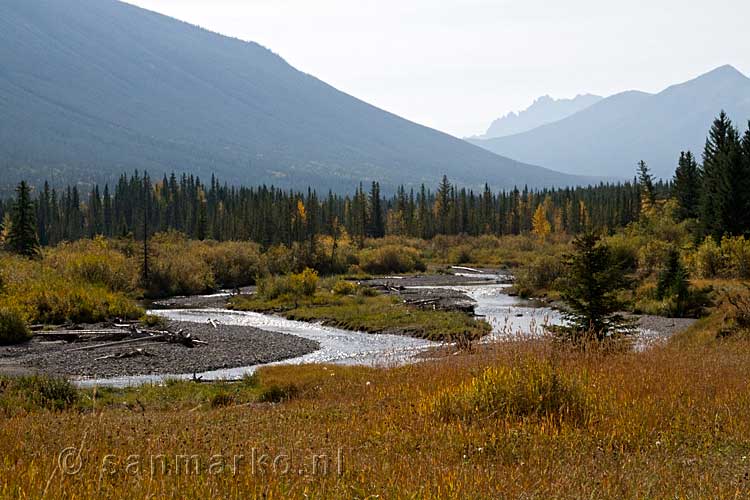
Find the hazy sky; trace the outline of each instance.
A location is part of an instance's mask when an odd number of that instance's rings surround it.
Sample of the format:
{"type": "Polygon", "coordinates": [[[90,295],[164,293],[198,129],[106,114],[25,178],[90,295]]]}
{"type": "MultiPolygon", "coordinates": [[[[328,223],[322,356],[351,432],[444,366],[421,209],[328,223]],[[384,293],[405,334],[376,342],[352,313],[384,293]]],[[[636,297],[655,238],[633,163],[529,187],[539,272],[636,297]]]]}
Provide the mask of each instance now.
{"type": "Polygon", "coordinates": [[[366,101],[417,122],[460,136],[483,133],[493,119],[507,112],[525,108],[538,96],[568,97],[587,92],[607,95],[629,89],[657,91],[672,83],[681,82],[723,64],[732,64],[745,74],[750,74],[750,1],[744,0],[511,0],[129,0],[133,3],[231,36],[260,43],[282,56],[292,65],[366,101]]]}

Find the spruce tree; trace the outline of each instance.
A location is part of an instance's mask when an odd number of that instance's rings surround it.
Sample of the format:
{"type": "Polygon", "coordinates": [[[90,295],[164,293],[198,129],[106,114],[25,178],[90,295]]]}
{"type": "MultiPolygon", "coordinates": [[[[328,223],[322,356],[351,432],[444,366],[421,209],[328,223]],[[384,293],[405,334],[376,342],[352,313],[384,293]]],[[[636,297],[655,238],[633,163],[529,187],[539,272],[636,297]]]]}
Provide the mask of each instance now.
{"type": "Polygon", "coordinates": [[[379,238],[385,236],[385,226],[381,201],[380,190],[380,186],[378,182],[373,182],[371,187],[370,200],[369,206],[370,210],[369,220],[371,225],[370,232],[370,237],[379,238]]]}
{"type": "Polygon", "coordinates": [[[641,209],[644,213],[650,210],[656,205],[656,193],[654,185],[654,181],[649,169],[645,162],[641,160],[638,164],[638,178],[641,195],[641,209]]]}
{"type": "Polygon", "coordinates": [[[11,226],[9,230],[7,241],[8,247],[15,253],[28,257],[36,257],[39,253],[39,244],[36,226],[35,208],[31,199],[30,188],[26,182],[22,181],[16,189],[17,197],[12,211],[11,226]]]}
{"type": "Polygon", "coordinates": [[[576,237],[573,243],[575,253],[566,257],[564,261],[566,273],[562,281],[561,297],[570,309],[562,314],[568,324],[551,329],[561,338],[579,344],[591,339],[601,341],[633,332],[633,323],[617,313],[622,309],[622,304],[618,298],[618,292],[627,287],[629,282],[624,273],[621,263],[616,262],[610,250],[593,231],[587,231],[576,237]]]}
{"type": "Polygon", "coordinates": [[[694,219],[698,217],[700,200],[700,178],[698,166],[692,153],[690,151],[681,153],[677,168],[674,176],[672,190],[672,195],[677,202],[678,206],[677,218],[681,221],[687,219],[694,219]]]}
{"type": "Polygon", "coordinates": [[[714,121],[705,145],[701,175],[702,179],[702,188],[700,208],[700,216],[702,228],[705,235],[711,235],[717,242],[725,234],[737,235],[746,233],[748,227],[750,200],[750,178],[750,167],[744,162],[739,135],[726,114],[722,111],[719,117],[714,121]]]}

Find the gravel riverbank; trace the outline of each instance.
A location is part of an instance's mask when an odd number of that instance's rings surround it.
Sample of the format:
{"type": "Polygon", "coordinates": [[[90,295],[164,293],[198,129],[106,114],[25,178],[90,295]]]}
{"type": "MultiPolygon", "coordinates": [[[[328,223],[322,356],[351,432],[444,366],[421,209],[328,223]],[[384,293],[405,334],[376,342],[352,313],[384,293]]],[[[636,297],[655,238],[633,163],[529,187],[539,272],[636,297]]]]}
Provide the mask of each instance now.
{"type": "Polygon", "coordinates": [[[153,342],[83,351],[71,351],[83,344],[54,342],[31,341],[22,345],[0,348],[0,374],[18,374],[41,373],[73,377],[92,378],[160,374],[185,374],[268,363],[301,356],[319,349],[318,342],[290,335],[266,331],[250,327],[217,324],[215,328],[209,324],[182,322],[169,322],[169,330],[176,331],[181,329],[207,344],[189,348],[176,344],[153,342]],[[118,359],[111,357],[119,353],[132,352],[140,348],[144,354],[118,359]]]}

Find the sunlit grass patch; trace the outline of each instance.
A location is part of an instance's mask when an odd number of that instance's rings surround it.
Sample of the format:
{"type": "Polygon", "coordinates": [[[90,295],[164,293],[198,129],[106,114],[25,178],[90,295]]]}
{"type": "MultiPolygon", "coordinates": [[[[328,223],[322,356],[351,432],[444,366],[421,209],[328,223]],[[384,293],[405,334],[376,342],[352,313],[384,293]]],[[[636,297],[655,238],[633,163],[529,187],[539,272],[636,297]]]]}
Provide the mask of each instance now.
{"type": "Polygon", "coordinates": [[[553,422],[584,423],[589,416],[591,395],[585,390],[585,379],[561,370],[548,361],[529,358],[515,366],[500,365],[488,367],[479,375],[458,387],[445,390],[432,397],[428,404],[429,409],[439,418],[446,421],[457,420],[472,422],[494,419],[518,418],[522,419],[530,417],[549,420],[553,422]]]}

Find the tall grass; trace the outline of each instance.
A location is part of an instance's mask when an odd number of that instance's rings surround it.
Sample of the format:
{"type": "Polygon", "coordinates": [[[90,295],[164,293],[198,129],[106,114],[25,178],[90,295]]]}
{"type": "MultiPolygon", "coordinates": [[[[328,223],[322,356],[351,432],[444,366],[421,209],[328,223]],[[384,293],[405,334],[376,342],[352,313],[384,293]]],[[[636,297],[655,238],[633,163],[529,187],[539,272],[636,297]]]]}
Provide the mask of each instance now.
{"type": "Polygon", "coordinates": [[[255,498],[745,498],[750,492],[746,478],[750,465],[750,380],[750,343],[728,340],[707,346],[656,348],[645,352],[608,355],[575,351],[557,353],[545,342],[508,342],[469,355],[455,356],[411,366],[388,368],[328,366],[293,366],[262,369],[259,383],[207,385],[185,382],[127,390],[87,391],[79,396],[88,409],[76,407],[60,412],[37,410],[0,419],[0,452],[4,466],[0,492],[2,498],[78,497],[255,498]],[[125,463],[129,457],[196,455],[206,463],[213,455],[246,456],[238,472],[176,474],[142,469],[140,475],[122,466],[102,475],[102,460],[111,455],[125,463]],[[300,459],[313,453],[343,454],[343,469],[316,475],[295,468],[293,474],[251,471],[252,450],[272,457],[285,453],[300,459]],[[421,403],[433,401],[441,394],[496,394],[496,387],[509,389],[510,393],[481,408],[505,408],[497,413],[477,413],[471,422],[422,410],[421,403]],[[75,475],[65,475],[59,468],[58,454],[68,446],[80,451],[82,469],[75,475]],[[581,394],[587,401],[584,419],[558,418],[581,394]],[[555,395],[547,405],[537,402],[536,395],[555,395]],[[534,383],[523,381],[522,374],[536,373],[534,383]],[[282,396],[283,388],[293,386],[292,397],[282,396]],[[554,374],[561,382],[546,382],[554,374]]]}

